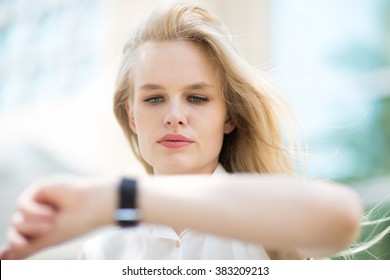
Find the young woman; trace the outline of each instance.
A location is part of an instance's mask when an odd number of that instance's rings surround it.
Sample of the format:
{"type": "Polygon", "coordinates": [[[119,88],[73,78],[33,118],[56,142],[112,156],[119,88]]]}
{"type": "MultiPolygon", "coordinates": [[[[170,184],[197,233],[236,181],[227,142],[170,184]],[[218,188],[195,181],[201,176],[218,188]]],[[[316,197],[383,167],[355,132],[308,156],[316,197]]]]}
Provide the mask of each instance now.
{"type": "MultiPolygon", "coordinates": [[[[295,156],[291,145],[283,146],[282,130],[289,127],[280,123],[290,119],[287,108],[276,94],[271,85],[238,55],[225,28],[210,12],[192,3],[171,3],[152,11],[137,28],[126,44],[114,99],[114,111],[136,155],[146,168],[148,176],[142,176],[131,182],[131,200],[142,213],[140,225],[127,229],[118,229],[87,242],[82,253],[83,258],[94,259],[299,259],[330,256],[347,247],[357,237],[362,210],[360,201],[356,194],[347,187],[328,182],[311,181],[297,176],[291,163],[295,156]]],[[[9,236],[9,246],[2,254],[2,258],[23,258],[43,248],[69,239],[104,225],[114,223],[113,214],[118,203],[117,193],[124,183],[117,178],[102,179],[69,177],[53,177],[37,183],[22,196],[19,209],[15,214],[9,236]]]]}

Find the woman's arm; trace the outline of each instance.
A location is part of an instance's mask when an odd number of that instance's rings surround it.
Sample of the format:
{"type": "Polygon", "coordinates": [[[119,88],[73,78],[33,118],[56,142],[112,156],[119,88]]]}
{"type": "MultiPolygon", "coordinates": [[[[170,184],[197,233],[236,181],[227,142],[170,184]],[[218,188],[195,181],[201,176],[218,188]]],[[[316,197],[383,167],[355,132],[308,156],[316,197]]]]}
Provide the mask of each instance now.
{"type": "Polygon", "coordinates": [[[330,256],[345,248],[356,239],[359,231],[359,225],[362,213],[362,208],[359,198],[353,191],[346,187],[332,183],[308,181],[292,177],[253,175],[244,175],[203,177],[199,176],[149,177],[141,180],[139,203],[144,213],[144,221],[149,223],[162,223],[175,227],[188,227],[199,230],[261,244],[268,249],[279,251],[293,250],[303,257],[319,257],[330,256]]]}
{"type": "MultiPolygon", "coordinates": [[[[331,183],[307,181],[291,177],[252,175],[227,176],[164,176],[144,177],[139,179],[138,204],[143,213],[143,222],[165,224],[177,228],[185,227],[261,244],[272,250],[288,250],[292,248],[304,257],[315,257],[332,255],[350,244],[357,237],[361,212],[361,204],[356,194],[348,188],[331,183]]],[[[104,225],[113,223],[113,214],[117,205],[117,191],[119,179],[107,180],[93,180],[73,177],[68,179],[60,178],[43,182],[22,196],[19,211],[14,215],[24,217],[14,220],[9,239],[9,249],[2,252],[1,258],[23,258],[42,248],[63,242],[104,225]],[[36,211],[37,205],[48,205],[52,212],[44,214],[51,219],[43,219],[44,215],[36,211]],[[45,230],[40,232],[42,225],[46,225],[45,230]]]]}

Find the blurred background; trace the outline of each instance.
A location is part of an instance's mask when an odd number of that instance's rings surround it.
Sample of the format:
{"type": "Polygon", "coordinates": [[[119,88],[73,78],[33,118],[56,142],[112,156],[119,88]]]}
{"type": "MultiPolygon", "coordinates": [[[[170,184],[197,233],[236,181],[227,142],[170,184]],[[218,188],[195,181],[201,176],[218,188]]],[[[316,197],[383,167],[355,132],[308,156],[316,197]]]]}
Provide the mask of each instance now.
{"type": "MultiPolygon", "coordinates": [[[[115,79],[125,39],[131,26],[160,0],[35,0],[0,0],[0,246],[5,244],[6,230],[19,193],[34,180],[50,174],[67,172],[90,175],[130,175],[144,172],[134,158],[112,113],[112,101],[115,79]]],[[[367,210],[377,207],[372,218],[389,217],[390,203],[390,1],[386,0],[316,0],[243,0],[204,0],[199,2],[214,12],[229,29],[240,52],[253,64],[268,73],[294,110],[305,131],[309,148],[308,175],[346,183],[361,193],[367,210]]],[[[75,259],[85,237],[48,250],[31,257],[38,259],[75,259]]],[[[390,259],[390,237],[365,252],[355,255],[355,259],[390,259]]],[[[364,228],[361,239],[363,241],[390,224],[388,222],[364,228]]]]}

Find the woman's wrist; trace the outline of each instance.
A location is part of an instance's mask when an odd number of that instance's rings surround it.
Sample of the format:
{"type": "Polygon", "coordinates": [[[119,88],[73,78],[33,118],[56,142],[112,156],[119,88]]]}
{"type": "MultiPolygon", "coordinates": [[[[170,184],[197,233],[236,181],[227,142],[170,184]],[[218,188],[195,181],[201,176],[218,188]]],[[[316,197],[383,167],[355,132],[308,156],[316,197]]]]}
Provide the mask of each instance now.
{"type": "Polygon", "coordinates": [[[120,178],[116,177],[117,178],[111,178],[100,180],[91,184],[91,187],[87,189],[87,194],[88,200],[86,203],[86,211],[90,211],[89,215],[92,215],[91,220],[92,221],[91,226],[93,228],[97,228],[102,226],[113,225],[115,224],[114,214],[117,208],[118,202],[118,191],[120,183],[120,178]]]}

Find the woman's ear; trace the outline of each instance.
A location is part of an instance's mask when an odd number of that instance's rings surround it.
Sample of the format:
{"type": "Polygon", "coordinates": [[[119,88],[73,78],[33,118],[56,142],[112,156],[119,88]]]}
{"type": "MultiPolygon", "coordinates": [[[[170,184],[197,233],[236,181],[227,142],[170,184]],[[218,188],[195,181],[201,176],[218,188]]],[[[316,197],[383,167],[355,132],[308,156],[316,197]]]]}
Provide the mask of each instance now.
{"type": "Polygon", "coordinates": [[[227,134],[231,133],[236,127],[236,124],[235,123],[229,115],[228,114],[225,120],[224,129],[224,133],[227,134]]]}
{"type": "Polygon", "coordinates": [[[133,115],[133,113],[129,106],[128,101],[126,101],[125,106],[128,118],[129,125],[134,134],[137,134],[137,131],[135,121],[133,115]]]}

